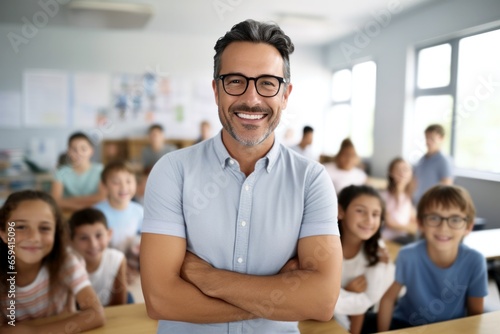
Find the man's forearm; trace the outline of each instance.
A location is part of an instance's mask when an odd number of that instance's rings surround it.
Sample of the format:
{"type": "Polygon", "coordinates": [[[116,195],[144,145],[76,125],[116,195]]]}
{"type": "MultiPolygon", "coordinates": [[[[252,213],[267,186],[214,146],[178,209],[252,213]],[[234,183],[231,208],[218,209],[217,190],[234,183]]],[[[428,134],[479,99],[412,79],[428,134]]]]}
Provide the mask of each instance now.
{"type": "Polygon", "coordinates": [[[171,287],[164,290],[163,293],[153,293],[145,294],[146,303],[149,316],[158,320],[168,320],[189,322],[196,323],[218,323],[254,319],[256,316],[236,306],[219,299],[209,297],[190,284],[178,278],[178,283],[173,285],[167,284],[171,287]]]}
{"type": "Polygon", "coordinates": [[[223,300],[262,318],[285,321],[296,321],[310,319],[330,319],[333,314],[323,315],[324,310],[329,309],[328,305],[336,302],[336,293],[334,288],[329,287],[320,273],[307,270],[298,270],[271,276],[260,276],[246,275],[223,270],[212,269],[196,284],[201,291],[209,296],[223,300]]]}

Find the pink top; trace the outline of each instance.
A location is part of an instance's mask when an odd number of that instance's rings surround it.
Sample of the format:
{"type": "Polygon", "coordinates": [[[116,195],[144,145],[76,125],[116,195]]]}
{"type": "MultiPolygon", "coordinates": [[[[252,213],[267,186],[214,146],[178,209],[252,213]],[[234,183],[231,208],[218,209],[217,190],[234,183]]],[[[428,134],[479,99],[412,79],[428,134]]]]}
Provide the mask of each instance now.
{"type": "MultiPolygon", "coordinates": [[[[381,194],[385,201],[386,205],[386,213],[393,221],[402,226],[407,225],[410,223],[412,215],[414,208],[410,197],[404,194],[401,194],[397,197],[393,195],[386,191],[381,193],[381,194]]],[[[386,225],[383,229],[382,234],[383,239],[388,240],[392,240],[398,237],[405,236],[408,234],[403,231],[394,230],[386,225]]]]}
{"type": "MultiPolygon", "coordinates": [[[[15,303],[16,322],[32,319],[46,317],[59,314],[67,311],[71,312],[75,312],[75,300],[74,296],[90,283],[83,261],[79,260],[74,254],[70,253],[66,262],[61,269],[62,273],[61,277],[52,294],[49,295],[49,273],[46,266],[42,266],[37,276],[33,282],[26,286],[22,287],[16,286],[15,303]]],[[[3,299],[1,305],[6,305],[11,301],[3,299]]]]}

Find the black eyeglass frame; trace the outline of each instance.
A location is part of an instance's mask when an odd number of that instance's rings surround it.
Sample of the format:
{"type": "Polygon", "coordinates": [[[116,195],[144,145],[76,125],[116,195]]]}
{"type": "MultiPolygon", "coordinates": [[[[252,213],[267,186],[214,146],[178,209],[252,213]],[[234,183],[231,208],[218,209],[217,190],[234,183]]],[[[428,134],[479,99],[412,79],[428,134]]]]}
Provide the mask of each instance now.
{"type": "Polygon", "coordinates": [[[449,228],[457,230],[462,228],[468,224],[469,219],[468,217],[454,216],[445,217],[435,214],[428,214],[423,216],[424,224],[431,227],[440,227],[443,223],[445,220],[449,228]],[[458,227],[452,226],[452,225],[449,220],[453,218],[460,218],[461,220],[461,225],[458,227]],[[437,225],[429,224],[428,222],[428,218],[430,217],[437,217],[441,220],[440,221],[437,225]]]}
{"type": "Polygon", "coordinates": [[[277,76],[267,74],[256,77],[247,77],[244,75],[237,73],[228,73],[226,74],[220,75],[216,78],[221,81],[225,93],[231,96],[240,96],[244,94],[248,88],[248,87],[250,80],[253,80],[256,91],[260,96],[265,97],[272,97],[276,96],[279,92],[282,84],[287,84],[287,82],[285,78],[277,76]],[[246,79],[246,86],[242,93],[238,94],[233,94],[228,92],[225,87],[224,78],[228,76],[238,76],[242,77],[246,79]],[[274,95],[264,95],[260,93],[257,87],[257,81],[262,78],[266,78],[264,77],[269,77],[277,79],[279,83],[278,89],[274,95]]]}

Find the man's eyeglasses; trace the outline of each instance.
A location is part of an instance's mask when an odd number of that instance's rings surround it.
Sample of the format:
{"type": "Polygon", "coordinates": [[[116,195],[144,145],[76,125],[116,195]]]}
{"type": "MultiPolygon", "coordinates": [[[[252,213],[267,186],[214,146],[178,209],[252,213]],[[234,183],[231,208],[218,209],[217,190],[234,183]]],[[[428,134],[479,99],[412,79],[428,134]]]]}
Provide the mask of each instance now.
{"type": "Polygon", "coordinates": [[[250,80],[254,80],[255,88],[258,94],[264,97],[273,97],[277,95],[280,89],[282,83],[286,83],[285,78],[269,75],[263,75],[255,78],[251,77],[247,77],[240,74],[226,74],[218,76],[218,79],[222,81],[222,84],[225,92],[229,95],[234,96],[238,96],[243,95],[246,91],[248,87],[250,80]]]}
{"type": "Polygon", "coordinates": [[[435,214],[429,214],[424,216],[423,220],[425,225],[429,226],[430,227],[439,227],[445,219],[445,221],[447,221],[448,226],[453,229],[459,229],[463,228],[466,224],[469,218],[458,216],[443,217],[435,214]]]}

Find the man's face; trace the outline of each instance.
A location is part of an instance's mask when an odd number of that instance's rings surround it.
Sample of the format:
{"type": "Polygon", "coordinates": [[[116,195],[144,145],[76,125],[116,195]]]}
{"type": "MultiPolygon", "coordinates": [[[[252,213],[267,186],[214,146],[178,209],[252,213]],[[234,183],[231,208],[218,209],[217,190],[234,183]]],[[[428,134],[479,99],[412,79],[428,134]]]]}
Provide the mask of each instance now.
{"type": "MultiPolygon", "coordinates": [[[[273,97],[262,97],[256,92],[254,81],[250,81],[246,92],[240,96],[232,96],[225,93],[221,80],[214,80],[213,85],[215,97],[219,112],[219,117],[223,127],[223,132],[231,136],[223,136],[225,142],[230,140],[245,146],[256,146],[267,140],[272,143],[274,139],[273,132],[279,123],[282,111],[286,108],[287,102],[292,86],[288,85],[286,92],[283,83],[277,95],[273,97]]],[[[270,75],[283,77],[283,60],[277,49],[270,45],[263,43],[239,42],[232,42],[222,53],[220,74],[238,73],[248,77],[258,77],[262,75],[270,75]]]]}

